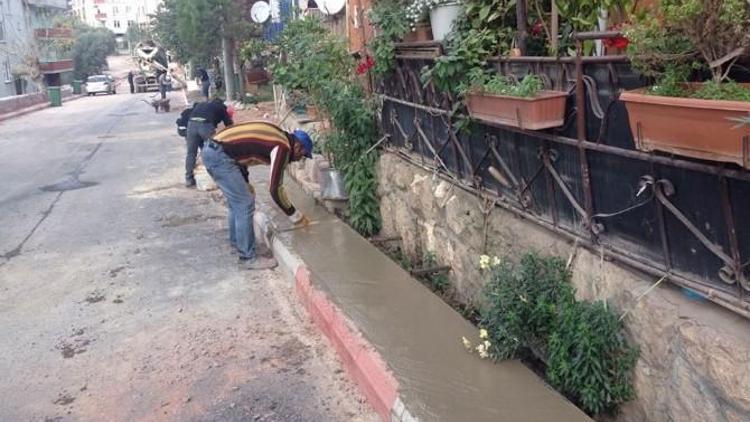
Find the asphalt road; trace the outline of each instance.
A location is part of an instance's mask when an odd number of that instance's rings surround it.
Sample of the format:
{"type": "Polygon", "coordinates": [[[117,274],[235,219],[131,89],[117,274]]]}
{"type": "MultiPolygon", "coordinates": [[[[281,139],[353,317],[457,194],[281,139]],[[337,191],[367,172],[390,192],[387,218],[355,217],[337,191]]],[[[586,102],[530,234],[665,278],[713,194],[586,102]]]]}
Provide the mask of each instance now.
{"type": "Polygon", "coordinates": [[[141,421],[145,420],[206,421],[368,421],[376,419],[343,372],[325,340],[320,337],[294,300],[291,283],[273,271],[250,272],[238,269],[226,238],[225,209],[207,193],[182,188],[183,143],[173,130],[178,111],[159,115],[121,85],[117,95],[80,98],[56,109],[48,109],[0,123],[0,389],[0,421],[141,421]]]}

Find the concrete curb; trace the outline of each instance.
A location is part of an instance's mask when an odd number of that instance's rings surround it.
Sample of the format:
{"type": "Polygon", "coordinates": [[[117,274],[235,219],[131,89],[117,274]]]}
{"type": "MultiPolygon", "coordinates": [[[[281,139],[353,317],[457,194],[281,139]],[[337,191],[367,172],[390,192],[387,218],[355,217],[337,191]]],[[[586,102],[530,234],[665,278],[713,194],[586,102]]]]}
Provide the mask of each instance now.
{"type": "MultiPolygon", "coordinates": [[[[24,108],[19,110],[4,114],[0,115],[0,122],[7,120],[47,108],[51,107],[49,102],[45,102],[24,108]]],[[[62,99],[63,103],[87,96],[84,94],[80,94],[78,95],[73,95],[62,99]]]]}
{"type": "Polygon", "coordinates": [[[328,338],[350,376],[365,396],[372,407],[380,416],[382,421],[399,422],[410,422],[419,420],[408,411],[399,394],[399,385],[385,361],[380,354],[368,341],[354,324],[325,293],[313,284],[310,270],[300,257],[275,236],[275,231],[271,218],[262,211],[255,210],[254,221],[256,232],[260,234],[278,261],[280,268],[294,279],[297,298],[305,308],[318,329],[328,338]]]}

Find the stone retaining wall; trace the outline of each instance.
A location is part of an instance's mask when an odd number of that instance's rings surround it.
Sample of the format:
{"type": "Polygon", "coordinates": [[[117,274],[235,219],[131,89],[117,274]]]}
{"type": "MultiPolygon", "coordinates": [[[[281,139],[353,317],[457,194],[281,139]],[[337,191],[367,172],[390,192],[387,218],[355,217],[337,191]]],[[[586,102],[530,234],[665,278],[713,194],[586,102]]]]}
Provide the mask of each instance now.
{"type": "MultiPolygon", "coordinates": [[[[750,421],[750,322],[715,305],[689,299],[673,286],[663,284],[636,303],[634,299],[658,280],[628,270],[582,248],[577,248],[572,263],[574,283],[579,297],[587,300],[604,299],[619,313],[631,310],[625,321],[629,338],[641,348],[641,357],[635,370],[635,382],[638,398],[624,407],[617,421],[750,421]]],[[[461,299],[469,303],[480,295],[482,279],[477,267],[479,254],[516,257],[530,249],[567,259],[574,253],[573,245],[534,223],[518,218],[498,207],[486,207],[483,201],[440,178],[389,153],[383,153],[379,165],[379,193],[383,218],[383,236],[401,236],[405,252],[415,258],[433,251],[439,263],[452,265],[450,277],[461,299]]]]}

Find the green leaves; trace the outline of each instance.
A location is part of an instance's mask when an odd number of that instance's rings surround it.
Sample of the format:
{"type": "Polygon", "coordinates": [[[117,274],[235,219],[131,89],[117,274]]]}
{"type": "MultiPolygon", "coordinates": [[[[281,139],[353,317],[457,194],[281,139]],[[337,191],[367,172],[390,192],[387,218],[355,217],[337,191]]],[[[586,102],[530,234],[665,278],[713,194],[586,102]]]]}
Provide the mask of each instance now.
{"type": "Polygon", "coordinates": [[[281,84],[287,91],[302,90],[329,117],[334,128],[327,136],[326,151],[332,155],[334,164],[343,174],[349,198],[350,224],[363,235],[369,236],[380,230],[381,224],[379,204],[376,194],[377,188],[376,167],[377,153],[363,154],[374,144],[377,131],[375,123],[375,107],[367,96],[354,72],[355,62],[348,53],[345,41],[328,31],[316,18],[306,18],[289,23],[280,36],[278,48],[282,58],[271,66],[275,82],[281,84]]]}
{"type": "Polygon", "coordinates": [[[518,356],[523,348],[533,348],[547,359],[546,375],[550,383],[589,414],[616,413],[618,405],[633,398],[635,394],[632,384],[632,370],[638,358],[638,350],[629,346],[623,334],[623,327],[616,315],[602,302],[590,303],[576,300],[570,281],[571,275],[562,259],[544,257],[528,252],[517,265],[506,260],[491,268],[490,278],[485,290],[486,304],[481,311],[481,326],[487,329],[494,349],[493,354],[500,358],[513,358],[518,356]]]}
{"type": "Polygon", "coordinates": [[[517,82],[508,76],[496,74],[492,75],[480,69],[474,69],[469,75],[469,90],[483,93],[527,98],[536,96],[544,87],[543,81],[536,75],[526,75],[521,82],[517,82]]]}
{"type": "MultiPolygon", "coordinates": [[[[660,32],[655,30],[651,32],[663,36],[656,39],[685,39],[691,46],[702,58],[702,65],[707,66],[715,83],[728,80],[729,71],[737,60],[739,54],[747,51],[750,45],[750,4],[745,0],[663,0],[660,4],[662,18],[658,23],[661,28],[660,32]]],[[[660,53],[659,48],[662,44],[650,42],[649,37],[643,37],[634,47],[646,52],[660,53]]],[[[639,22],[639,26],[654,26],[654,19],[646,17],[639,22]]],[[[672,62],[668,57],[662,64],[672,62]]]]}
{"type": "Polygon", "coordinates": [[[577,403],[589,414],[616,413],[618,405],[635,397],[635,392],[632,386],[632,369],[637,361],[638,350],[629,346],[623,336],[621,323],[603,302],[590,303],[586,302],[570,302],[563,308],[555,331],[551,337],[548,349],[547,376],[551,384],[577,403]]]}
{"type": "Polygon", "coordinates": [[[114,34],[107,29],[86,27],[85,29],[81,29],[76,32],[76,38],[72,49],[73,55],[75,77],[79,79],[84,79],[90,75],[101,73],[107,67],[107,56],[114,53],[116,45],[114,34]]]}
{"type": "Polygon", "coordinates": [[[431,81],[439,91],[458,93],[460,86],[457,81],[465,80],[468,73],[473,69],[484,67],[488,57],[498,53],[502,49],[507,49],[511,35],[508,31],[504,32],[488,29],[479,29],[472,28],[456,32],[450,35],[448,40],[447,53],[435,59],[434,66],[424,69],[422,73],[422,80],[425,84],[431,81]]]}
{"type": "Polygon", "coordinates": [[[369,14],[369,18],[371,22],[377,29],[376,33],[373,39],[370,43],[370,48],[373,52],[375,62],[374,73],[379,76],[386,74],[393,69],[395,58],[395,48],[394,43],[401,40],[409,30],[409,22],[406,15],[406,11],[402,4],[395,0],[382,0],[375,3],[369,14]]]}

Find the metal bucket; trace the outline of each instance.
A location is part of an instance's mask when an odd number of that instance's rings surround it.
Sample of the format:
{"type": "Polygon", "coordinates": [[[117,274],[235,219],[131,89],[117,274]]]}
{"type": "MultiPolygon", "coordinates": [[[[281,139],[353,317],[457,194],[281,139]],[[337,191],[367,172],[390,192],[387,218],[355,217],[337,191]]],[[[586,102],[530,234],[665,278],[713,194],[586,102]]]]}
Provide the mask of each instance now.
{"type": "Polygon", "coordinates": [[[331,168],[320,168],[321,188],[321,199],[325,200],[344,201],[349,199],[346,191],[345,184],[343,177],[338,170],[331,168]]]}

